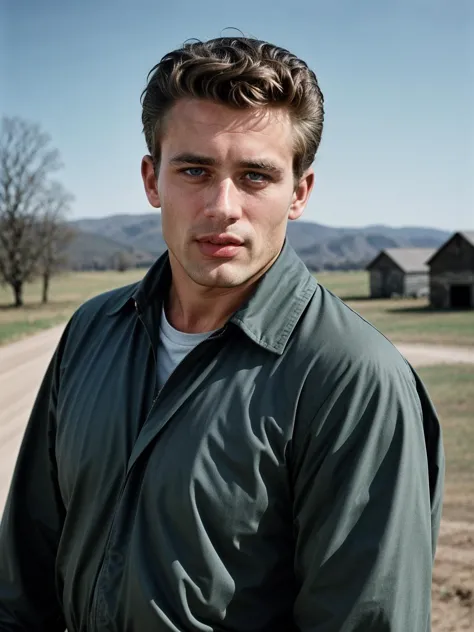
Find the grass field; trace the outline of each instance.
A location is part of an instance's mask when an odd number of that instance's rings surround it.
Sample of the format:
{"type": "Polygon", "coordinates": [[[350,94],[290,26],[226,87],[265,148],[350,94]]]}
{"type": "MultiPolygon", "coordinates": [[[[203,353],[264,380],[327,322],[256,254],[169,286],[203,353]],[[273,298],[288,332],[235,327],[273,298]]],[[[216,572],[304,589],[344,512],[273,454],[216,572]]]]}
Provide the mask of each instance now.
{"type": "Polygon", "coordinates": [[[438,413],[442,425],[446,458],[446,490],[444,508],[444,516],[451,520],[462,520],[474,522],[474,460],[472,455],[474,448],[474,425],[473,421],[474,401],[474,365],[440,365],[420,368],[417,371],[425,384],[438,413]]]}
{"type": "Polygon", "coordinates": [[[432,587],[432,632],[463,632],[474,629],[474,461],[472,454],[474,447],[474,365],[442,365],[418,369],[438,412],[443,432],[443,439],[446,456],[446,472],[443,517],[437,548],[432,587]]]}
{"type": "Polygon", "coordinates": [[[12,307],[12,298],[10,288],[0,286],[0,345],[5,344],[67,320],[78,306],[89,298],[102,292],[134,282],[143,277],[145,270],[141,269],[135,269],[123,273],[114,271],[69,273],[54,278],[51,283],[50,296],[50,303],[46,305],[41,305],[41,287],[39,282],[28,284],[24,286],[24,296],[25,306],[19,309],[12,307]]]}
{"type": "MultiPolygon", "coordinates": [[[[340,273],[317,273],[317,280],[343,299],[353,308],[395,342],[422,342],[435,344],[474,345],[474,310],[456,311],[430,310],[425,299],[392,299],[368,300],[368,276],[365,271],[340,273]]],[[[21,309],[11,307],[12,300],[10,288],[0,287],[0,344],[4,344],[67,320],[77,306],[95,294],[139,280],[144,274],[145,270],[130,270],[123,273],[113,271],[101,272],[69,273],[53,279],[50,294],[50,304],[45,306],[40,305],[40,283],[33,283],[25,286],[25,307],[21,309]]]]}
{"type": "Polygon", "coordinates": [[[343,299],[354,309],[392,340],[396,342],[413,342],[435,344],[458,345],[474,345],[474,310],[433,310],[429,308],[428,299],[369,299],[369,281],[367,272],[358,271],[342,273],[320,273],[316,275],[318,281],[343,299]]]}

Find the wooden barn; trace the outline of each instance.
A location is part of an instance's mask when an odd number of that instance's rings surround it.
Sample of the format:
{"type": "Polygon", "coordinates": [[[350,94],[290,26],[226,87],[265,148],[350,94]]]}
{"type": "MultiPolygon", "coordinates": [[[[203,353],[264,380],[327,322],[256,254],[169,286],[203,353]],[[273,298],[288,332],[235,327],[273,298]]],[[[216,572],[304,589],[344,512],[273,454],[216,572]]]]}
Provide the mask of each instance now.
{"type": "Polygon", "coordinates": [[[474,308],[474,231],[461,231],[453,234],[431,257],[427,262],[430,270],[430,302],[432,307],[439,308],[455,308],[459,309],[474,308]]]}
{"type": "Polygon", "coordinates": [[[426,263],[436,250],[430,248],[389,248],[381,251],[366,267],[370,275],[370,298],[389,298],[394,295],[403,296],[419,296],[428,293],[429,283],[429,269],[426,263]]]}

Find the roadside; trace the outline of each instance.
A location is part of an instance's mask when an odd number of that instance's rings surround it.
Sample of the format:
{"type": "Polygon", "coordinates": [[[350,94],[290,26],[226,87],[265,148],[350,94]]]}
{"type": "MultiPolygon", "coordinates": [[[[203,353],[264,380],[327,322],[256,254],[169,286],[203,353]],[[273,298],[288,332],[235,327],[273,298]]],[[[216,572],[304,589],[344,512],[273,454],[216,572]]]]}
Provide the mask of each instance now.
{"type": "Polygon", "coordinates": [[[0,348],[0,514],[2,513],[11,477],[26,423],[42,378],[65,325],[60,325],[30,337],[0,348]]]}
{"type": "Polygon", "coordinates": [[[394,343],[398,349],[414,367],[418,367],[441,364],[474,364],[474,347],[458,347],[442,345],[410,343],[394,343]]]}
{"type": "Polygon", "coordinates": [[[432,632],[460,632],[474,629],[474,523],[458,522],[444,520],[441,525],[436,557],[432,588],[432,632]]]}

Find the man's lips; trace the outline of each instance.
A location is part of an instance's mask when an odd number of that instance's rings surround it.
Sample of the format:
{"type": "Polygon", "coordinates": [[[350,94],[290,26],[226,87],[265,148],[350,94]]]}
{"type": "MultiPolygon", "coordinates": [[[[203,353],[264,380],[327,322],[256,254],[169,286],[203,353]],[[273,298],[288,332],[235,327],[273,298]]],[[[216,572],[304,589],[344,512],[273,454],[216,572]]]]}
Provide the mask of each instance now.
{"type": "Polygon", "coordinates": [[[205,256],[216,258],[222,258],[229,259],[235,257],[239,252],[244,243],[241,239],[234,235],[224,234],[214,234],[201,237],[196,240],[200,251],[205,256]]]}
{"type": "Polygon", "coordinates": [[[231,245],[240,246],[244,244],[243,240],[236,236],[232,234],[222,233],[224,234],[216,234],[208,235],[201,237],[197,238],[198,243],[208,243],[216,245],[231,245]]]}

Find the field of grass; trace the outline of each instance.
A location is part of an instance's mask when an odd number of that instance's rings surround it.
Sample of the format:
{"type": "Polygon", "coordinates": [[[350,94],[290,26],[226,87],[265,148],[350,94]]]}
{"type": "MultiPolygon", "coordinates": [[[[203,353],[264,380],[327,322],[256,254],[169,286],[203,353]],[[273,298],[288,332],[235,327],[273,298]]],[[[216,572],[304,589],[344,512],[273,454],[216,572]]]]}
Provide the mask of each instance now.
{"type": "Polygon", "coordinates": [[[474,547],[474,461],[472,454],[474,447],[474,427],[473,420],[474,400],[474,365],[441,365],[418,369],[436,408],[441,422],[446,459],[446,474],[442,524],[437,546],[432,588],[432,632],[462,632],[474,629],[474,547]]]}
{"type": "Polygon", "coordinates": [[[474,310],[431,310],[427,299],[369,299],[369,281],[367,272],[357,271],[343,273],[335,272],[315,274],[318,281],[340,297],[357,312],[370,322],[394,342],[414,342],[432,344],[461,345],[474,345],[474,310]]]}
{"type": "Polygon", "coordinates": [[[444,508],[444,516],[451,520],[462,520],[474,522],[474,461],[473,457],[474,445],[474,425],[473,421],[474,401],[474,365],[437,365],[418,369],[417,371],[426,386],[440,418],[443,431],[446,456],[446,488],[444,508]]]}
{"type": "MultiPolygon", "coordinates": [[[[421,342],[433,344],[464,345],[474,345],[474,310],[456,311],[430,310],[425,299],[390,299],[368,300],[369,285],[368,274],[362,271],[351,272],[330,272],[316,274],[318,281],[343,299],[355,310],[395,342],[421,342]]],[[[101,272],[67,273],[52,280],[49,305],[40,305],[40,283],[25,284],[25,307],[21,309],[13,308],[10,288],[0,286],[0,345],[10,342],[67,320],[77,306],[95,294],[139,280],[144,274],[145,270],[130,270],[123,273],[113,271],[101,272]]]]}
{"type": "Polygon", "coordinates": [[[369,275],[364,271],[349,271],[347,272],[319,272],[314,274],[318,281],[338,296],[346,300],[357,298],[367,299],[369,295],[369,275]]]}
{"type": "Polygon", "coordinates": [[[10,288],[0,286],[0,345],[8,343],[65,321],[69,318],[77,307],[89,298],[102,292],[137,281],[143,277],[145,270],[141,269],[134,269],[123,273],[114,271],[100,272],[86,272],[68,273],[54,278],[51,283],[50,296],[50,302],[45,305],[41,305],[41,286],[39,282],[24,285],[24,307],[19,309],[12,307],[13,301],[10,288]]]}

